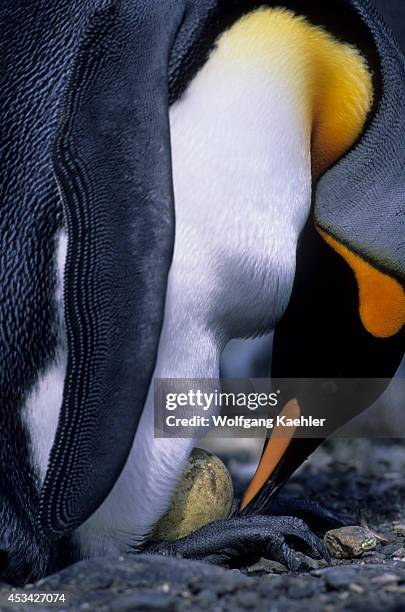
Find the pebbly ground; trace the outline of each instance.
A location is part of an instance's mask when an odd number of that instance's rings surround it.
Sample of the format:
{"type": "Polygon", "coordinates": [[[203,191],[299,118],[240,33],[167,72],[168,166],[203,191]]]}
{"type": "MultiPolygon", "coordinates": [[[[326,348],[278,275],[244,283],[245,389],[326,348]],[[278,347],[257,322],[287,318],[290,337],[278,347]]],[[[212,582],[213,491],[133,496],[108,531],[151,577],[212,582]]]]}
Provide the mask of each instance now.
{"type": "MultiPolygon", "coordinates": [[[[305,494],[343,515],[354,525],[367,525],[381,537],[376,551],[367,553],[359,560],[333,561],[330,568],[323,562],[301,557],[301,570],[296,574],[291,574],[282,565],[263,560],[244,572],[224,569],[197,562],[157,557],[132,556],[81,562],[26,589],[45,591],[68,590],[72,609],[105,611],[148,610],[176,611],[191,610],[230,611],[247,610],[292,611],[306,609],[329,612],[340,610],[405,611],[405,442],[355,440],[351,441],[335,440],[325,444],[291,481],[286,490],[293,495],[305,494]]],[[[246,450],[224,456],[233,474],[237,491],[243,488],[253,466],[254,455],[246,450]]],[[[34,607],[14,607],[1,609],[28,610],[34,607]]]]}

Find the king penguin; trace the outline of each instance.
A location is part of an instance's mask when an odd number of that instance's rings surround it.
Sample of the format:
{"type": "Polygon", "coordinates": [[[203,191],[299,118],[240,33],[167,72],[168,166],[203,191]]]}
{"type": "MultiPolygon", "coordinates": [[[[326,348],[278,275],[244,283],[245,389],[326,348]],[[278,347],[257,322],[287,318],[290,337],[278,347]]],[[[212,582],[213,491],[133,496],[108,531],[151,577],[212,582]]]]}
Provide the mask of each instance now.
{"type": "MultiPolygon", "coordinates": [[[[293,334],[296,312],[304,302],[307,262],[318,301],[306,334],[315,329],[316,315],[341,277],[353,272],[352,291],[340,297],[343,312],[359,298],[359,336],[388,339],[386,374],[391,377],[403,354],[405,252],[403,246],[403,118],[404,59],[380,17],[366,0],[256,2],[215,0],[82,0],[78,3],[41,1],[1,5],[1,157],[1,345],[0,556],[2,577],[16,583],[37,578],[73,559],[131,550],[183,555],[233,565],[249,556],[271,556],[294,567],[294,555],[286,541],[292,537],[317,554],[327,555],[322,543],[299,519],[259,515],[257,509],[291,473],[290,458],[279,452],[273,469],[267,461],[248,492],[239,515],[209,526],[179,542],[148,546],[148,537],[167,506],[196,439],[156,439],[153,430],[153,378],[218,378],[220,354],[230,337],[254,337],[277,328],[279,376],[289,375],[306,356],[307,340],[293,334]],[[383,318],[375,310],[376,288],[384,295],[383,318]],[[291,336],[299,348],[284,366],[291,336]],[[274,481],[281,465],[290,467],[274,481]]],[[[305,405],[302,389],[288,389],[294,410],[305,405]]],[[[322,376],[315,365],[307,370],[299,370],[300,376],[322,376]]],[[[325,336],[326,322],[321,317],[317,331],[325,336]]],[[[328,359],[327,377],[337,375],[328,359]]]]}

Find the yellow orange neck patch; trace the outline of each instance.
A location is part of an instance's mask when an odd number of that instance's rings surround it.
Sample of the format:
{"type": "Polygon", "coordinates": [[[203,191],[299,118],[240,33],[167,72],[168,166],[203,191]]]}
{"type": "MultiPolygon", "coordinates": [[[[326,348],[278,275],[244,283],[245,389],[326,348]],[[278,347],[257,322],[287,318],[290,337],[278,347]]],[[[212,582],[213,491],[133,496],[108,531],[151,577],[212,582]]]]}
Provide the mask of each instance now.
{"type": "Polygon", "coordinates": [[[378,270],[321,229],[317,228],[319,233],[328,245],[343,258],[352,269],[357,281],[359,292],[359,311],[361,320],[365,328],[369,333],[378,338],[388,338],[393,336],[401,330],[405,323],[405,293],[403,288],[397,280],[378,270]]]}

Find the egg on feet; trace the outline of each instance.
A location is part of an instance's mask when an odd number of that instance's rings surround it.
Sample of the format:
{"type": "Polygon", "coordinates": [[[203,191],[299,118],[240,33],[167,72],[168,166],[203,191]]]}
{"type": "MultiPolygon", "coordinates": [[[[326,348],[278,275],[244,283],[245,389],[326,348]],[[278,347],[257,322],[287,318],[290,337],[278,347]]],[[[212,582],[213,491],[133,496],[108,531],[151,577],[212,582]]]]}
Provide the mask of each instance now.
{"type": "Polygon", "coordinates": [[[188,464],[180,480],[172,497],[170,505],[167,511],[158,522],[153,535],[153,541],[172,541],[186,536],[211,522],[229,517],[233,501],[233,486],[231,477],[226,467],[220,459],[206,450],[195,448],[190,455],[188,464]]]}

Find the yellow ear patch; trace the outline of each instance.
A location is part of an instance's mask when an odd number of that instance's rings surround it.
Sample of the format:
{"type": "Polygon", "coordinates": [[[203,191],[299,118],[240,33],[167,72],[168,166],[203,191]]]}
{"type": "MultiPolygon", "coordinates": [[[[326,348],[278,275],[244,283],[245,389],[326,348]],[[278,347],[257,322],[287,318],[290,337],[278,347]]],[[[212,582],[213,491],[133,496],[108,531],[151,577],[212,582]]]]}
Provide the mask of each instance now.
{"type": "Polygon", "coordinates": [[[340,158],[355,142],[360,134],[372,105],[373,95],[372,79],[365,60],[356,48],[337,40],[323,28],[311,25],[304,17],[295,15],[292,11],[281,8],[263,8],[247,14],[222,35],[220,47],[223,61],[228,70],[241,70],[247,61],[251,67],[258,66],[270,72],[290,86],[291,93],[302,105],[303,121],[308,121],[312,134],[312,161],[314,177],[318,176],[340,158]]]}
{"type": "Polygon", "coordinates": [[[405,324],[405,292],[400,283],[393,278],[376,269],[322,230],[317,228],[324,241],[343,258],[353,270],[357,281],[359,292],[359,311],[362,322],[367,331],[374,336],[380,338],[389,338],[399,332],[405,324]]]}

